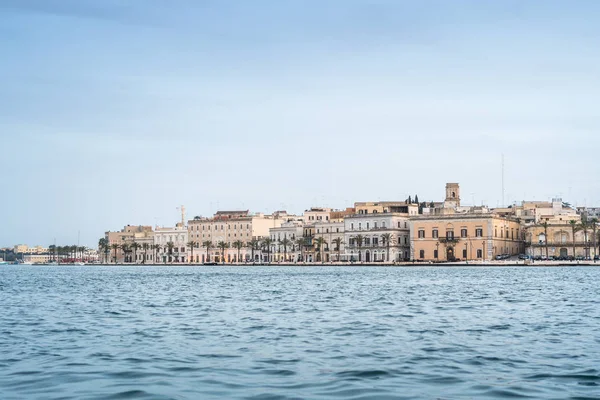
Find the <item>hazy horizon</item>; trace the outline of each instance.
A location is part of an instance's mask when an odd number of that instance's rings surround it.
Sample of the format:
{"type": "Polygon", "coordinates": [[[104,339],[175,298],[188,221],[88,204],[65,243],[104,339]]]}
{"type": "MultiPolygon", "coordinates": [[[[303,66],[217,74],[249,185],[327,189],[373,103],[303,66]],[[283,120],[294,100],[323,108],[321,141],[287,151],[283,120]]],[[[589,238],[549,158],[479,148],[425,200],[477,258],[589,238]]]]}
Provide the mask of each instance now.
{"type": "Polygon", "coordinates": [[[498,206],[502,202],[501,157],[504,153],[505,204],[523,200],[547,200],[557,196],[574,205],[600,205],[599,185],[594,179],[600,169],[594,162],[598,146],[600,87],[600,2],[588,1],[421,2],[377,1],[146,1],[6,0],[0,3],[0,36],[2,88],[0,95],[1,168],[4,173],[3,218],[0,247],[24,243],[30,245],[75,244],[80,230],[82,245],[93,247],[104,232],[136,224],[173,226],[179,219],[178,205],[186,205],[188,219],[226,209],[248,209],[254,212],[286,211],[297,214],[312,206],[349,207],[356,201],[401,200],[418,193],[420,201],[443,201],[445,182],[460,182],[463,202],[498,206]]]}

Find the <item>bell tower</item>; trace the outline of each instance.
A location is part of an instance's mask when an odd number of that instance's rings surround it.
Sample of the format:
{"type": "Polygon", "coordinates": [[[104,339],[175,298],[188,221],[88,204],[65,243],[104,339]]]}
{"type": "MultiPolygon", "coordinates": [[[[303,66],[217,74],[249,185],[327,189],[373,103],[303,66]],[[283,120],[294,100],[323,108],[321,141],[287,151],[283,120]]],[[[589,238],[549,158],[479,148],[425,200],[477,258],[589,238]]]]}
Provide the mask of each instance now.
{"type": "Polygon", "coordinates": [[[445,208],[455,208],[460,207],[460,188],[458,183],[446,183],[446,197],[444,203],[445,208]]]}

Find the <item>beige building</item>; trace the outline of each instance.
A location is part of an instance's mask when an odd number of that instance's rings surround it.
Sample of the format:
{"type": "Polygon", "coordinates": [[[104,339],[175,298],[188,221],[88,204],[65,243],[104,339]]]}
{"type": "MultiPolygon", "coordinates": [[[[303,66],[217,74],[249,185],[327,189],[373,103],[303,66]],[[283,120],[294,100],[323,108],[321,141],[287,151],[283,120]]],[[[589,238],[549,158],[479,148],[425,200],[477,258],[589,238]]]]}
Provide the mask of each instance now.
{"type": "Polygon", "coordinates": [[[575,218],[567,221],[558,217],[544,218],[539,224],[527,226],[525,229],[526,254],[534,257],[551,258],[581,258],[590,259],[598,255],[598,245],[599,241],[597,228],[595,238],[593,227],[582,225],[580,218],[575,218]]]}
{"type": "MultiPolygon", "coordinates": [[[[294,217],[284,212],[279,212],[272,215],[265,215],[261,213],[254,214],[245,209],[244,211],[220,211],[210,218],[198,218],[188,221],[189,240],[198,243],[198,248],[194,250],[194,256],[193,263],[216,262],[222,262],[222,250],[217,247],[219,242],[225,242],[228,247],[224,252],[225,262],[238,262],[251,261],[252,250],[246,245],[253,240],[259,240],[269,236],[269,229],[280,227],[282,223],[294,217]],[[234,248],[234,243],[240,241],[245,245],[239,251],[239,260],[238,257],[238,249],[234,248]],[[210,242],[212,246],[207,253],[204,242],[210,242]]],[[[255,262],[260,261],[260,252],[254,251],[255,262]]]]}
{"type": "MultiPolygon", "coordinates": [[[[109,231],[105,233],[105,238],[108,242],[110,247],[109,258],[110,262],[115,263],[135,262],[132,260],[137,257],[137,253],[135,258],[130,248],[125,252],[122,247],[124,244],[130,246],[134,241],[141,243],[147,238],[151,238],[153,234],[152,226],[137,226],[127,225],[120,231],[113,232],[109,231]],[[117,245],[114,250],[113,245],[117,245]]],[[[103,251],[100,248],[99,251],[103,251]]]]}
{"type": "Polygon", "coordinates": [[[502,254],[516,255],[522,253],[524,249],[523,233],[518,220],[500,217],[492,214],[481,214],[472,213],[468,214],[424,215],[413,217],[411,221],[412,226],[411,241],[411,259],[421,261],[442,261],[468,260],[489,261],[502,254]]]}
{"type": "Polygon", "coordinates": [[[338,221],[320,222],[315,224],[314,228],[315,230],[313,243],[315,247],[313,253],[314,261],[318,262],[322,261],[325,262],[342,261],[342,256],[345,252],[345,245],[346,241],[345,237],[344,220],[338,221]],[[322,240],[323,246],[318,246],[322,240]]]}

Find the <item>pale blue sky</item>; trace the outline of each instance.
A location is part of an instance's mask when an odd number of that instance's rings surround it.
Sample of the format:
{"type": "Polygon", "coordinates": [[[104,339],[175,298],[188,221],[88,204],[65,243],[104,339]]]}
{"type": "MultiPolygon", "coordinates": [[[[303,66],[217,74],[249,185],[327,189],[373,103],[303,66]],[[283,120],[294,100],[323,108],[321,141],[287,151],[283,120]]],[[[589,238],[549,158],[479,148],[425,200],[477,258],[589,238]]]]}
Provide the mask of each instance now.
{"type": "Polygon", "coordinates": [[[116,230],[127,224],[172,225],[178,218],[177,206],[184,203],[190,215],[209,215],[218,209],[247,209],[263,212],[282,208],[298,213],[314,204],[342,208],[360,200],[400,200],[417,192],[421,200],[442,200],[445,181],[460,181],[464,203],[483,202],[495,207],[501,200],[501,153],[505,154],[506,200],[545,199],[558,195],[574,204],[600,205],[597,155],[600,151],[600,1],[345,1],[0,0],[0,126],[2,178],[0,245],[74,243],[80,230],[82,245],[94,246],[105,230],[116,230]]]}

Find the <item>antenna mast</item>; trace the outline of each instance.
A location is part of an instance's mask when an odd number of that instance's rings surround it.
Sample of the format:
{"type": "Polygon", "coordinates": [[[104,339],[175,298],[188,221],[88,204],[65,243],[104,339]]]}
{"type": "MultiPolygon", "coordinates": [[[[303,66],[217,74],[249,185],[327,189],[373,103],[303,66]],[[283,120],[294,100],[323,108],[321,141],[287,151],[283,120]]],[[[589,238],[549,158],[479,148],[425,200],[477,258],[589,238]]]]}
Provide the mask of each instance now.
{"type": "Polygon", "coordinates": [[[504,156],[503,152],[501,158],[502,176],[502,200],[501,207],[504,207],[505,205],[505,188],[504,183],[505,185],[504,176],[504,156]]]}

